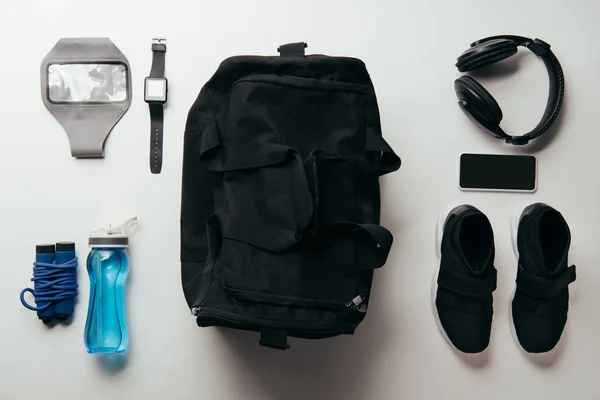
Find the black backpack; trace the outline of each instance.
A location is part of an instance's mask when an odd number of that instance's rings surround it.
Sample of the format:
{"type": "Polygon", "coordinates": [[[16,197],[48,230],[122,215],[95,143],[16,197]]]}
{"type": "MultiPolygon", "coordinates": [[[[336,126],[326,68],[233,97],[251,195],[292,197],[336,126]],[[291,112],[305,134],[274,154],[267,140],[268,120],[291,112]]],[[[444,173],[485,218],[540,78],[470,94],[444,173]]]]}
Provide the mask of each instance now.
{"type": "Polygon", "coordinates": [[[260,344],[279,349],[287,348],[287,336],[315,339],[353,333],[366,314],[374,269],[384,265],[392,243],[392,233],[379,225],[380,209],[379,176],[399,169],[400,160],[382,137],[375,92],[364,63],[358,59],[304,54],[304,42],[280,46],[280,57],[240,56],[226,59],[202,89],[188,115],[184,143],[181,226],[182,283],[186,299],[199,326],[219,326],[261,332],[260,344]]]}

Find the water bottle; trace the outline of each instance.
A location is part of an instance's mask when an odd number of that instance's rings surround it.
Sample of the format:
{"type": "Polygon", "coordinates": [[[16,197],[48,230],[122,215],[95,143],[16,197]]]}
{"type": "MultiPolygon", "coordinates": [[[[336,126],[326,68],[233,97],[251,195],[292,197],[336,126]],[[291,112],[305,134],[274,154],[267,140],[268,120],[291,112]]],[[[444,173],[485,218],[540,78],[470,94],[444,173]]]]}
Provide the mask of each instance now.
{"type": "Polygon", "coordinates": [[[90,298],[84,336],[85,343],[88,353],[113,354],[124,352],[127,348],[129,340],[129,332],[126,319],[125,300],[125,286],[129,270],[129,259],[127,249],[129,245],[128,226],[138,219],[134,217],[114,228],[102,229],[92,232],[89,237],[89,245],[91,249],[87,261],[87,266],[90,282],[90,298]]]}

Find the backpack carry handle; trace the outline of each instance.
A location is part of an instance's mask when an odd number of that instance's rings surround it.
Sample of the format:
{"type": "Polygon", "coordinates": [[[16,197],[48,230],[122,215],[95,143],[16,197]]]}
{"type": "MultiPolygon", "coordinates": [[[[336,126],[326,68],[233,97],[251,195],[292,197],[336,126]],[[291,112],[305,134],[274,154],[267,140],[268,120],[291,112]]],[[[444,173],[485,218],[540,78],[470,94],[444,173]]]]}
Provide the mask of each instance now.
{"type": "Polygon", "coordinates": [[[285,57],[301,57],[305,56],[305,50],[308,45],[304,42],[298,42],[294,43],[290,43],[279,46],[277,50],[280,54],[280,56],[285,57]]]}

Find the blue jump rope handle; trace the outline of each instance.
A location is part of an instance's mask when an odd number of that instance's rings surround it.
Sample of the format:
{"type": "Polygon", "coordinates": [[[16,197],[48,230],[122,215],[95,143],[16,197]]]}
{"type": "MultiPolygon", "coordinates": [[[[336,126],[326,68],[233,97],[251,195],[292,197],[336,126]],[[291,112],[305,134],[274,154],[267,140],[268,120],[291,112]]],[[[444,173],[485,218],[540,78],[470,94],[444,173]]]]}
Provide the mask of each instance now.
{"type": "MultiPolygon", "coordinates": [[[[72,260],[76,257],[75,246],[73,242],[60,242],[56,244],[55,260],[56,264],[63,264],[68,262],[72,260]]],[[[68,298],[70,299],[60,300],[54,304],[54,314],[60,318],[64,318],[72,314],[73,314],[75,305],[74,298],[68,298]]]]}
{"type": "MultiPolygon", "coordinates": [[[[55,253],[56,252],[53,251],[49,252],[40,253],[36,252],[36,262],[49,263],[53,263],[55,260],[55,253]]],[[[38,310],[37,313],[38,318],[44,320],[48,320],[54,317],[55,313],[54,308],[52,304],[46,308],[42,310],[38,310]]],[[[43,302],[37,303],[37,307],[42,307],[47,306],[48,302],[43,302]]]]}

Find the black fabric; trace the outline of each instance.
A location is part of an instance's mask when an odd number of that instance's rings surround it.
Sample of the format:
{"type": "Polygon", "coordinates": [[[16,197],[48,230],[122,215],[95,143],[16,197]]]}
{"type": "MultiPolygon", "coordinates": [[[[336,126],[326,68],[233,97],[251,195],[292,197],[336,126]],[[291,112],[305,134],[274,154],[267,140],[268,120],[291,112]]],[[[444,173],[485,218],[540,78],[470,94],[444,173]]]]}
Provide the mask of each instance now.
{"type": "MultiPolygon", "coordinates": [[[[530,353],[545,353],[554,349],[560,340],[567,321],[567,310],[563,309],[556,309],[556,311],[548,314],[542,315],[535,312],[531,312],[521,309],[515,309],[513,305],[513,319],[515,330],[519,343],[524,350],[530,353]]],[[[568,302],[568,292],[559,299],[554,300],[555,304],[568,302]]],[[[520,298],[520,295],[514,298],[516,299],[520,298]]]]}
{"type": "Polygon", "coordinates": [[[563,274],[552,279],[544,279],[530,275],[521,268],[518,269],[516,281],[518,288],[522,291],[533,297],[546,298],[556,297],[562,291],[571,283],[575,281],[576,277],[575,266],[571,266],[565,270],[563,274]]]}
{"type": "Polygon", "coordinates": [[[568,225],[560,213],[548,205],[541,203],[534,203],[526,208],[520,217],[517,233],[517,245],[519,256],[515,293],[512,302],[512,317],[517,337],[524,350],[533,353],[540,353],[552,350],[559,341],[567,321],[569,301],[569,292],[568,285],[576,279],[575,266],[568,267],[568,254],[571,237],[568,225]]]}
{"type": "Polygon", "coordinates": [[[496,288],[496,279],[497,271],[493,265],[495,253],[492,228],[486,216],[477,209],[468,205],[462,205],[451,210],[444,223],[441,247],[440,265],[437,280],[435,303],[436,310],[441,326],[448,338],[457,349],[466,353],[478,353],[484,350],[489,344],[493,311],[492,305],[493,301],[492,293],[496,288]],[[473,248],[472,243],[476,243],[477,250],[473,248]]]}
{"type": "Polygon", "coordinates": [[[163,104],[149,103],[150,116],[151,120],[150,156],[150,165],[151,173],[155,174],[159,174],[162,168],[163,150],[163,104]]]}
{"type": "Polygon", "coordinates": [[[379,225],[380,203],[378,177],[399,168],[400,160],[382,137],[376,98],[370,78],[362,61],[350,58],[299,55],[299,44],[280,47],[282,57],[239,56],[227,59],[202,89],[188,115],[184,143],[181,225],[182,284],[187,303],[196,315],[198,326],[220,326],[262,332],[261,344],[276,348],[285,348],[285,336],[320,338],[352,333],[363,318],[368,303],[374,269],[384,266],[392,244],[392,234],[379,225]],[[352,300],[359,296],[364,299],[360,307],[352,307],[352,300]]]}
{"type": "Polygon", "coordinates": [[[443,302],[436,305],[438,312],[440,321],[448,337],[454,346],[462,352],[472,354],[481,352],[488,347],[490,339],[491,325],[491,307],[485,308],[485,314],[490,316],[482,317],[483,313],[477,314],[470,314],[445,306],[443,302]]]}
{"type": "Polygon", "coordinates": [[[437,283],[442,287],[452,292],[466,296],[475,297],[488,297],[490,293],[496,289],[496,272],[495,270],[486,277],[479,279],[474,279],[448,269],[442,269],[439,273],[437,283]]]}

